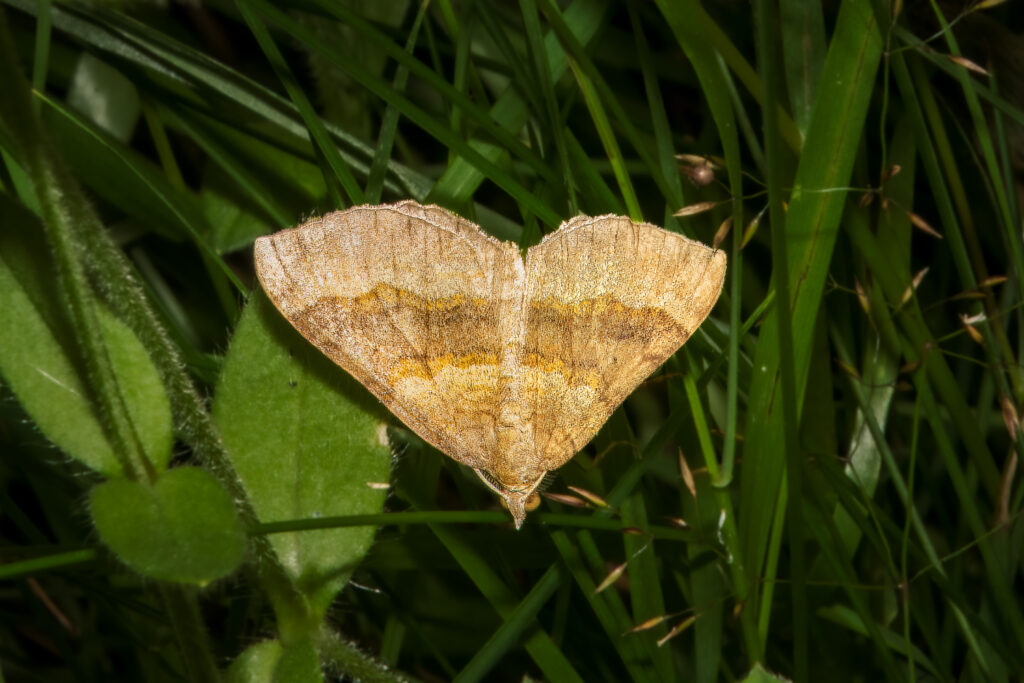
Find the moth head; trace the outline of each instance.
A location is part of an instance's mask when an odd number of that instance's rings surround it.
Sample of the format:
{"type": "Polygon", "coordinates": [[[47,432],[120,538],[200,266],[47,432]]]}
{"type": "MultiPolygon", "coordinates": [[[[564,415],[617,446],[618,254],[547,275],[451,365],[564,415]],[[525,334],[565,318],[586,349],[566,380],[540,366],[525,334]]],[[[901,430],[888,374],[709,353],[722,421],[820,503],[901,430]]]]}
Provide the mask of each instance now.
{"type": "Polygon", "coordinates": [[[548,472],[542,472],[536,479],[516,480],[502,479],[491,471],[481,469],[474,470],[485,484],[499,495],[512,515],[516,529],[521,527],[527,513],[537,508],[540,500],[537,490],[548,472]]]}

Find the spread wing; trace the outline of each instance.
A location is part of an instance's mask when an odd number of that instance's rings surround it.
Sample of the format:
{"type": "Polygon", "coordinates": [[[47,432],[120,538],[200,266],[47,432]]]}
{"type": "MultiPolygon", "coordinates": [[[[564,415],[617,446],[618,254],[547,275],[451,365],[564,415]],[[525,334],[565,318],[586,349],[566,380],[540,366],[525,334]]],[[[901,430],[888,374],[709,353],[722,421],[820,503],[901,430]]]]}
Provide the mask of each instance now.
{"type": "Polygon", "coordinates": [[[590,441],[618,405],[688,339],[713,308],[722,288],[726,265],[725,253],[654,226],[615,216],[592,217],[580,216],[564,224],[527,253],[526,326],[522,396],[533,405],[536,447],[555,470],[590,441]]]}
{"type": "Polygon", "coordinates": [[[374,393],[402,421],[429,442],[458,461],[478,468],[483,464],[480,455],[491,451],[502,355],[501,322],[503,307],[509,298],[508,271],[520,257],[515,247],[491,238],[473,224],[441,208],[408,201],[388,206],[356,207],[256,240],[255,257],[259,279],[274,304],[302,335],[374,393]]]}

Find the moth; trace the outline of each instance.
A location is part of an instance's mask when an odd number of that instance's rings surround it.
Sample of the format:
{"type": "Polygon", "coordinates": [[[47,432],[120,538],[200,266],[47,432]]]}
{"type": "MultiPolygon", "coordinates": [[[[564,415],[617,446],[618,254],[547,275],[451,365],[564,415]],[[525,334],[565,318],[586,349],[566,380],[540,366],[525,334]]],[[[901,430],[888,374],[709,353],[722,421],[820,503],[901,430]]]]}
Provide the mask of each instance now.
{"type": "Polygon", "coordinates": [[[362,383],[408,427],[452,459],[474,469],[484,483],[504,499],[518,529],[526,517],[528,502],[548,472],[556,470],[583,448],[626,397],[689,338],[713,308],[722,288],[726,267],[725,253],[657,227],[618,216],[576,216],[522,254],[516,244],[495,239],[470,222],[443,208],[404,201],[392,205],[362,206],[332,213],[255,241],[255,263],[260,283],[277,308],[306,339],[362,383]]]}

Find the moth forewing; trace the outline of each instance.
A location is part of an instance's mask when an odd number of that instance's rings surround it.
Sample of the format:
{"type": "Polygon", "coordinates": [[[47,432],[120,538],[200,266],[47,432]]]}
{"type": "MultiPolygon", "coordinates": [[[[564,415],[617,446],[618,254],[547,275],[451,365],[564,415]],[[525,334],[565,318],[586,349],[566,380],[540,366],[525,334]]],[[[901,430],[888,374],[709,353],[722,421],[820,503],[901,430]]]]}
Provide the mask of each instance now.
{"type": "Polygon", "coordinates": [[[274,304],[304,337],[362,383],[413,431],[453,459],[475,469],[485,483],[503,498],[519,528],[544,474],[559,467],[585,446],[618,405],[692,334],[710,312],[721,291],[726,265],[725,253],[657,227],[618,216],[577,216],[528,251],[525,262],[514,244],[496,240],[471,223],[442,208],[406,201],[390,205],[354,207],[257,240],[254,258],[259,279],[274,304]]]}

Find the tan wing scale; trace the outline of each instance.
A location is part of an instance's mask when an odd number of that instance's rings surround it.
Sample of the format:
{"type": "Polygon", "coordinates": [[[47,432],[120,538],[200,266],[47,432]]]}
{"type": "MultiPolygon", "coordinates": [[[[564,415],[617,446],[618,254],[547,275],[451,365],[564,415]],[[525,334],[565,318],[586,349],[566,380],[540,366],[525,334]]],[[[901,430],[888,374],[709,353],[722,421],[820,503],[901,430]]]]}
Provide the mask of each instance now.
{"type": "Polygon", "coordinates": [[[442,209],[404,202],[395,205],[352,208],[258,240],[255,249],[257,272],[263,287],[282,314],[312,343],[363,384],[409,427],[452,458],[474,467],[483,467],[485,454],[493,451],[495,409],[500,389],[503,308],[509,304],[508,272],[520,258],[516,247],[491,238],[474,225],[442,209]]]}
{"type": "Polygon", "coordinates": [[[560,466],[588,443],[620,403],[688,339],[713,308],[723,284],[726,261],[724,253],[646,223],[635,223],[625,217],[607,216],[595,218],[580,216],[564,224],[527,253],[526,338],[523,354],[523,394],[530,401],[537,449],[551,470],[560,466]]]}
{"type": "Polygon", "coordinates": [[[499,242],[449,211],[408,201],[393,205],[356,207],[256,241],[256,266],[262,285],[279,310],[311,342],[373,392],[404,423],[455,460],[475,468],[483,480],[504,498],[519,527],[539,481],[583,448],[626,396],[683,344],[709,313],[721,290],[725,269],[725,254],[656,227],[613,216],[574,218],[529,251],[525,264],[514,244],[499,242]]]}

